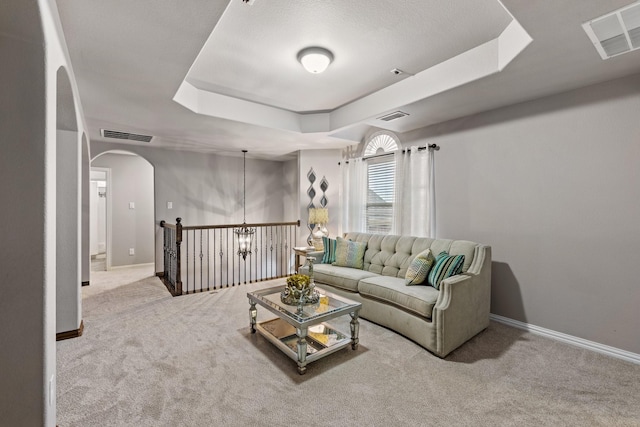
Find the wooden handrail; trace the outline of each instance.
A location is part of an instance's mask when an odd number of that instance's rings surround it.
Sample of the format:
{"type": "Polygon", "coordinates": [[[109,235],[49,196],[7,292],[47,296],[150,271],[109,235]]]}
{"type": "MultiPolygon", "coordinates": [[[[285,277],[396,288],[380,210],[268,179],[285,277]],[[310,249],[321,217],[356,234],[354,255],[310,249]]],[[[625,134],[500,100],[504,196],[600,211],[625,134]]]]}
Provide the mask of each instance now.
{"type": "Polygon", "coordinates": [[[161,220],[159,225],[163,228],[176,229],[176,225],[174,224],[167,223],[165,220],[161,220]]]}
{"type": "MultiPolygon", "coordinates": [[[[284,226],[295,225],[300,226],[300,220],[290,222],[284,222],[262,223],[240,224],[207,225],[185,226],[182,227],[183,230],[200,230],[213,229],[236,228],[245,226],[248,227],[256,227],[279,226],[284,226]]],[[[174,229],[176,229],[176,225],[171,224],[166,222],[163,219],[160,223],[160,227],[174,229]]]]}
{"type": "Polygon", "coordinates": [[[295,225],[300,226],[300,220],[293,222],[285,222],[263,223],[241,224],[231,224],[215,225],[193,226],[183,226],[183,230],[197,230],[214,229],[237,228],[245,226],[248,227],[256,227],[279,226],[284,226],[295,225]]]}

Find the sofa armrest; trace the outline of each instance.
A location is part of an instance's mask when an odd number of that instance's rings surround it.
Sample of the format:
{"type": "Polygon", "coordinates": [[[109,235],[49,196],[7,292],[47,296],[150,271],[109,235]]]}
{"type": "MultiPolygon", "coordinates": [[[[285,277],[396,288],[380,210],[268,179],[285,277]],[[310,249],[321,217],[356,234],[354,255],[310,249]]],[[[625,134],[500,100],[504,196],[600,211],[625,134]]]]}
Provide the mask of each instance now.
{"type": "Polygon", "coordinates": [[[437,353],[442,357],[487,327],[489,323],[491,284],[491,248],[487,246],[482,246],[477,249],[474,272],[469,272],[447,278],[441,283],[440,292],[432,313],[432,319],[437,332],[437,353]]]}

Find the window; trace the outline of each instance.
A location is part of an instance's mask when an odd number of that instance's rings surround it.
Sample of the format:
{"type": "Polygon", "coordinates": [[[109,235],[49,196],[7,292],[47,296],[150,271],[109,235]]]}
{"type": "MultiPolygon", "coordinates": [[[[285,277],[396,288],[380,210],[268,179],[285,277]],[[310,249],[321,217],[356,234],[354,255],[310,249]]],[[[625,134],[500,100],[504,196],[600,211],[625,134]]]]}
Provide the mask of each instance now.
{"type": "Polygon", "coordinates": [[[367,160],[367,194],[365,214],[365,225],[367,233],[387,234],[391,231],[393,220],[393,210],[395,179],[395,162],[393,154],[398,148],[397,139],[393,135],[386,132],[382,132],[373,135],[365,147],[365,157],[370,156],[367,160]]]}
{"type": "Polygon", "coordinates": [[[366,223],[366,232],[371,233],[388,234],[391,230],[393,215],[393,210],[395,171],[395,166],[392,154],[379,157],[367,160],[367,198],[365,215],[366,223]]]}

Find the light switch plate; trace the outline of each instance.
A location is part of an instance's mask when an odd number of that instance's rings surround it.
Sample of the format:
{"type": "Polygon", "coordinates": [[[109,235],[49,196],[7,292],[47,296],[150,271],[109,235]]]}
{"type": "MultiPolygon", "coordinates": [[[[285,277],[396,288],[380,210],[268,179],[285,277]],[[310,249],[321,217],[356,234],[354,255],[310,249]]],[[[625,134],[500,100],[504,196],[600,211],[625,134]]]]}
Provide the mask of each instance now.
{"type": "Polygon", "coordinates": [[[168,201],[167,204],[167,209],[172,209],[173,205],[172,202],[168,201]]]}
{"type": "Polygon", "coordinates": [[[129,202],[129,209],[135,209],[135,203],[133,202],[129,202]]]}

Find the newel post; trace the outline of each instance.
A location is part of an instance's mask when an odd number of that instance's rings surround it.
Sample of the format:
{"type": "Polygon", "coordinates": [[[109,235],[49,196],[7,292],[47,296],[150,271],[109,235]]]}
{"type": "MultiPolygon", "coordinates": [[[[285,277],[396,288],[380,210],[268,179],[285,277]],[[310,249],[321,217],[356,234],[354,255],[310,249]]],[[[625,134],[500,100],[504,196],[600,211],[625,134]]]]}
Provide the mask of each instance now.
{"type": "Polygon", "coordinates": [[[181,265],[181,250],[182,236],[183,226],[181,223],[182,218],[178,217],[176,220],[176,268],[175,291],[176,295],[182,295],[181,265]]]}
{"type": "Polygon", "coordinates": [[[161,219],[159,226],[163,229],[163,276],[164,280],[168,280],[169,276],[169,257],[168,252],[169,248],[168,246],[169,242],[168,235],[168,231],[165,227],[166,221],[161,219]]]}

